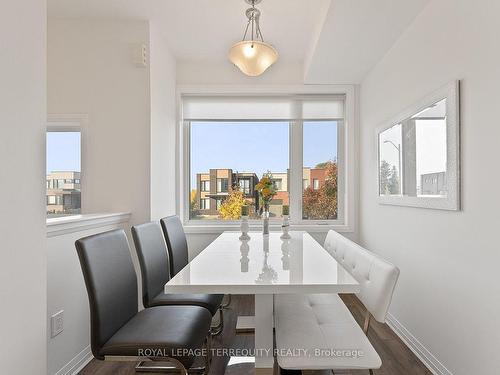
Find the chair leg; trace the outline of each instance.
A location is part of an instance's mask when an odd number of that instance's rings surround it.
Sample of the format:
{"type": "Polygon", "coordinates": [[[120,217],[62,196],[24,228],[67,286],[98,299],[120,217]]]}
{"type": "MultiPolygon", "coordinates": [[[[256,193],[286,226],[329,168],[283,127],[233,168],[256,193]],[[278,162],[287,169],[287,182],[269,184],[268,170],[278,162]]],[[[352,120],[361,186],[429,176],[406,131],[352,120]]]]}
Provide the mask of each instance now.
{"type": "Polygon", "coordinates": [[[212,336],[218,335],[222,333],[224,327],[224,323],[222,307],[221,306],[218,310],[219,316],[219,324],[215,327],[211,328],[210,332],[212,336]]]}
{"type": "MultiPolygon", "coordinates": [[[[167,358],[155,359],[155,363],[160,361],[165,362],[172,363],[172,366],[148,366],[144,364],[147,362],[153,362],[152,360],[142,361],[137,364],[135,368],[136,372],[145,372],[166,373],[179,374],[184,375],[188,375],[188,371],[181,362],[174,358],[165,357],[167,358]]],[[[198,370],[197,368],[193,370],[198,370]]]]}
{"type": "Polygon", "coordinates": [[[226,303],[220,305],[224,309],[228,308],[231,303],[232,297],[231,299],[231,294],[227,294],[226,296],[227,298],[226,303]]]}
{"type": "Polygon", "coordinates": [[[210,368],[212,361],[212,336],[210,332],[205,339],[205,343],[206,355],[204,356],[205,366],[205,374],[209,374],[210,368]]]}
{"type": "Polygon", "coordinates": [[[371,369],[369,369],[369,374],[372,375],[374,374],[374,371],[371,369]]]}

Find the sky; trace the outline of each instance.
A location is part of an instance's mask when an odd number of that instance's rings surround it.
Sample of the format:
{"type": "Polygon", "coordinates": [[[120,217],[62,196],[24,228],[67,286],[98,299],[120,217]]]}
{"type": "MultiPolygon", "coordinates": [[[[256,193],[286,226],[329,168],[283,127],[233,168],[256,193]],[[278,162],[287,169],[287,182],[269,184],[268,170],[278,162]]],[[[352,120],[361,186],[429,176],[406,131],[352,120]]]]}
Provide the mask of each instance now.
{"type": "Polygon", "coordinates": [[[79,172],[81,167],[80,134],[79,132],[47,132],[46,161],[46,172],[49,173],[52,171],[75,171],[79,172]]]}
{"type": "MultiPolygon", "coordinates": [[[[191,127],[191,181],[194,189],[196,182],[196,173],[208,172],[209,168],[230,168],[234,171],[245,172],[255,172],[260,178],[268,169],[272,172],[285,172],[289,165],[289,122],[245,122],[241,123],[192,122],[191,127]]],[[[313,167],[317,164],[329,160],[335,160],[337,156],[337,123],[333,121],[325,122],[304,122],[304,166],[313,167]]],[[[81,160],[80,143],[80,132],[47,132],[47,173],[54,171],[80,171],[81,160]]]]}
{"type": "MultiPolygon", "coordinates": [[[[286,172],[289,165],[289,122],[241,122],[237,123],[225,122],[191,122],[191,187],[196,189],[196,173],[206,173],[212,168],[228,168],[240,172],[255,172],[260,178],[265,171],[277,172],[286,172]]],[[[321,162],[336,159],[337,151],[337,122],[304,123],[304,165],[312,167],[321,162]]]]}

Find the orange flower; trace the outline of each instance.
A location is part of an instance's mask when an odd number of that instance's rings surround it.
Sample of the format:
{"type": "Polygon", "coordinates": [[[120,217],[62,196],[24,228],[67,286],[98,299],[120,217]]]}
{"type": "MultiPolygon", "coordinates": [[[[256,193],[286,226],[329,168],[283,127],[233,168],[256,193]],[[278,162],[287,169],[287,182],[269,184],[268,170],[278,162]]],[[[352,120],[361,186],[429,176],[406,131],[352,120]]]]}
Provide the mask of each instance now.
{"type": "Polygon", "coordinates": [[[268,197],[269,196],[271,192],[269,188],[265,187],[267,188],[265,188],[262,190],[262,194],[266,197],[268,197]]]}

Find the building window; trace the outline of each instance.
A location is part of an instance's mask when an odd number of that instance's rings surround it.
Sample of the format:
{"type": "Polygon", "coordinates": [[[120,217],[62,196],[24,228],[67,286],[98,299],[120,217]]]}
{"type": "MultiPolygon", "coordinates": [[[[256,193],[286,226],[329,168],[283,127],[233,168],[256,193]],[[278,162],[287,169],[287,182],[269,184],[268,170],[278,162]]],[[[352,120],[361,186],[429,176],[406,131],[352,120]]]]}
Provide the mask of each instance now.
{"type": "Polygon", "coordinates": [[[210,199],[205,198],[200,200],[200,209],[203,210],[209,210],[210,208],[210,199]]]}
{"type": "Polygon", "coordinates": [[[203,192],[209,192],[210,190],[210,181],[208,180],[203,180],[205,181],[200,181],[200,191],[203,192]]]}
{"type": "Polygon", "coordinates": [[[80,189],[81,157],[81,133],[74,128],[68,129],[62,126],[60,131],[58,130],[59,126],[57,124],[48,128],[46,136],[46,156],[47,218],[80,214],[81,212],[81,193],[80,189]]]}
{"type": "Polygon", "coordinates": [[[242,194],[249,195],[250,193],[250,179],[241,179],[239,180],[239,184],[240,190],[244,193],[242,194]]]}
{"type": "Polygon", "coordinates": [[[280,179],[274,179],[273,182],[274,188],[279,191],[283,190],[282,189],[282,180],[280,179]]]}
{"type": "Polygon", "coordinates": [[[228,192],[228,178],[218,178],[217,181],[217,192],[228,192]]]}
{"type": "MultiPolygon", "coordinates": [[[[290,205],[290,217],[293,224],[303,224],[319,221],[335,225],[345,225],[343,211],[343,199],[348,196],[343,189],[346,157],[347,153],[344,136],[344,118],[345,96],[318,96],[312,97],[272,97],[268,99],[245,97],[183,97],[184,150],[190,150],[184,157],[189,162],[180,173],[188,173],[188,188],[183,194],[187,203],[191,194],[200,192],[202,199],[207,187],[199,179],[200,175],[209,175],[215,180],[216,188],[209,196],[217,201],[214,212],[209,215],[197,211],[196,205],[183,204],[185,217],[191,219],[211,219],[213,224],[223,220],[238,220],[241,205],[246,204],[250,206],[250,219],[259,219],[262,207],[254,187],[266,172],[271,171],[276,194],[271,203],[270,213],[271,219],[281,219],[283,205],[290,205]],[[302,114],[302,118],[292,118],[297,113],[302,114]],[[217,199],[218,193],[223,197],[217,199]]],[[[203,210],[204,204],[200,203],[199,210],[203,210]]]]}

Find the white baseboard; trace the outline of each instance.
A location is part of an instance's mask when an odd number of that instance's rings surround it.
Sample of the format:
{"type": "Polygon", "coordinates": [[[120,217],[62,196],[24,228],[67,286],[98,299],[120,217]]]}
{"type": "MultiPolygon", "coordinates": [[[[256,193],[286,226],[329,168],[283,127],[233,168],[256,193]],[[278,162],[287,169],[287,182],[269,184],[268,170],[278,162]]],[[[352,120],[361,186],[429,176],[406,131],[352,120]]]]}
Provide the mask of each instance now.
{"type": "Polygon", "coordinates": [[[388,314],[386,321],[388,325],[396,334],[425,365],[434,375],[453,375],[420,341],[391,314],[388,314]]]}
{"type": "Polygon", "coordinates": [[[87,346],[69,362],[58,371],[55,375],[76,375],[91,361],[93,357],[91,351],[90,346],[87,346]]]}

